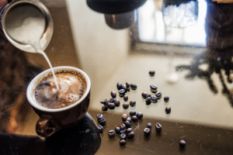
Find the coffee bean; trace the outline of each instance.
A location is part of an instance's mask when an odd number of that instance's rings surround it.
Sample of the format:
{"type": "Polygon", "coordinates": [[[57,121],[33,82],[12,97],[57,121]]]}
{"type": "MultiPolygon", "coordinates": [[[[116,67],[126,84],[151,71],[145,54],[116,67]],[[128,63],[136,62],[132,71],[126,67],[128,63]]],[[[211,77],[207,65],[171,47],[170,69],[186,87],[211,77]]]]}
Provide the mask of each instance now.
{"type": "Polygon", "coordinates": [[[147,128],[151,128],[150,129],[152,128],[152,123],[150,122],[147,123],[147,128]]]}
{"type": "Polygon", "coordinates": [[[122,97],[120,98],[124,97],[125,94],[119,94],[119,97],[122,97]]]}
{"type": "Polygon", "coordinates": [[[130,84],[130,88],[133,90],[136,90],[137,89],[137,85],[135,84],[130,84]]]}
{"type": "Polygon", "coordinates": [[[152,78],[155,74],[155,71],[154,70],[150,70],[149,73],[149,74],[152,78]]]}
{"type": "Polygon", "coordinates": [[[122,84],[122,89],[126,89],[124,90],[128,89],[126,88],[126,84],[122,84]]]}
{"type": "Polygon", "coordinates": [[[179,142],[179,146],[181,150],[185,149],[186,145],[186,141],[183,139],[182,138],[179,142]]]}
{"type": "Polygon", "coordinates": [[[108,100],[108,104],[110,102],[115,103],[116,101],[116,99],[115,98],[111,98],[108,100]]]}
{"type": "Polygon", "coordinates": [[[97,120],[104,118],[104,115],[102,113],[98,113],[96,116],[97,120]]]}
{"type": "Polygon", "coordinates": [[[136,115],[139,120],[141,120],[143,117],[143,113],[141,112],[137,112],[137,114],[136,115]]]}
{"type": "Polygon", "coordinates": [[[128,117],[126,121],[127,121],[131,123],[132,121],[131,117],[128,117]]]}
{"type": "Polygon", "coordinates": [[[121,131],[122,130],[125,130],[126,128],[126,126],[123,122],[120,126],[121,131]]]}
{"type": "Polygon", "coordinates": [[[136,105],[136,101],[130,101],[129,103],[131,107],[134,107],[136,105]]]}
{"type": "Polygon", "coordinates": [[[156,95],[156,97],[160,99],[162,97],[162,93],[160,92],[159,91],[156,95]]]}
{"type": "Polygon", "coordinates": [[[128,109],[129,108],[129,104],[128,103],[124,103],[123,106],[124,109],[128,109]]]}
{"type": "Polygon", "coordinates": [[[99,133],[103,133],[104,127],[101,125],[97,125],[97,130],[98,128],[99,133]]]}
{"type": "Polygon", "coordinates": [[[136,111],[131,111],[130,110],[129,115],[132,116],[136,115],[136,111]]]}
{"type": "Polygon", "coordinates": [[[109,102],[108,104],[108,108],[112,110],[115,109],[115,104],[113,102],[109,102]]]}
{"type": "Polygon", "coordinates": [[[108,109],[109,108],[105,105],[102,106],[102,111],[107,111],[108,109]]]}
{"type": "Polygon", "coordinates": [[[127,81],[125,84],[126,89],[130,89],[130,85],[127,81]]]}
{"type": "Polygon", "coordinates": [[[128,115],[124,113],[124,115],[123,113],[121,117],[123,122],[127,120],[128,116],[128,115]]]}
{"type": "Polygon", "coordinates": [[[128,100],[128,96],[124,96],[123,98],[126,103],[128,100]]]}
{"type": "Polygon", "coordinates": [[[126,139],[127,137],[128,136],[124,133],[123,133],[121,134],[120,135],[120,139],[126,139]]]}
{"type": "Polygon", "coordinates": [[[125,84],[122,84],[122,89],[126,89],[125,90],[127,89],[125,84]]]}
{"type": "Polygon", "coordinates": [[[131,126],[131,122],[130,122],[126,120],[124,123],[126,126],[126,128],[130,128],[131,126]]]}
{"type": "Polygon", "coordinates": [[[146,103],[146,105],[150,105],[151,103],[151,98],[152,97],[148,96],[145,101],[146,103]]]}
{"type": "Polygon", "coordinates": [[[113,130],[109,130],[108,133],[109,138],[114,138],[115,136],[115,131],[113,130]]]}
{"type": "Polygon", "coordinates": [[[112,91],[111,93],[111,97],[114,98],[116,98],[117,95],[116,92],[112,91]]]}
{"type": "Polygon", "coordinates": [[[125,146],[126,144],[126,140],[124,139],[120,139],[119,143],[121,147],[122,146],[125,146]]]}
{"type": "Polygon", "coordinates": [[[148,94],[144,92],[141,94],[144,100],[145,99],[148,97],[148,94]]]}
{"type": "Polygon", "coordinates": [[[164,97],[164,102],[167,102],[165,103],[169,102],[169,97],[167,96],[164,97]]]}
{"type": "Polygon", "coordinates": [[[135,115],[131,117],[131,118],[133,122],[137,122],[138,120],[137,116],[135,115]]]}
{"type": "Polygon", "coordinates": [[[126,133],[129,133],[134,130],[131,128],[127,128],[126,131],[126,133]]]}
{"type": "Polygon", "coordinates": [[[152,84],[151,86],[150,84],[150,89],[153,90],[157,90],[157,86],[156,86],[152,84]]]}
{"type": "Polygon", "coordinates": [[[115,106],[118,107],[120,106],[120,101],[118,100],[115,101],[115,106]]]}
{"type": "Polygon", "coordinates": [[[98,120],[98,123],[103,126],[107,125],[106,124],[106,119],[104,118],[102,118],[98,120]]]}
{"type": "Polygon", "coordinates": [[[152,90],[151,88],[151,93],[157,94],[156,93],[159,91],[157,90],[152,90]]]}
{"type": "Polygon", "coordinates": [[[117,89],[119,90],[124,88],[124,86],[122,84],[118,83],[117,84],[117,89]]]}
{"type": "Polygon", "coordinates": [[[148,137],[150,135],[151,131],[151,129],[149,128],[144,128],[144,136],[148,137]]]}
{"type": "Polygon", "coordinates": [[[116,127],[115,130],[116,133],[119,134],[120,134],[121,127],[120,129],[120,127],[116,127]]]}
{"type": "Polygon", "coordinates": [[[126,133],[126,129],[122,129],[121,131],[120,129],[120,134],[124,133],[125,134],[126,133]]]}
{"type": "Polygon", "coordinates": [[[155,131],[156,129],[157,134],[160,134],[162,130],[162,126],[158,121],[155,126],[155,131]]]}
{"type": "Polygon", "coordinates": [[[119,92],[119,96],[122,97],[124,96],[126,92],[125,89],[120,89],[119,92]]]}
{"type": "Polygon", "coordinates": [[[107,99],[104,100],[99,102],[102,103],[100,104],[107,105],[108,101],[107,99]]]}
{"type": "Polygon", "coordinates": [[[166,107],[165,110],[166,114],[170,114],[171,112],[171,107],[166,107]]]}
{"type": "Polygon", "coordinates": [[[136,132],[132,131],[128,133],[127,136],[128,139],[133,139],[135,137],[135,133],[136,132]]]}
{"type": "Polygon", "coordinates": [[[151,96],[151,102],[153,103],[157,103],[158,100],[156,96],[151,96]]]}

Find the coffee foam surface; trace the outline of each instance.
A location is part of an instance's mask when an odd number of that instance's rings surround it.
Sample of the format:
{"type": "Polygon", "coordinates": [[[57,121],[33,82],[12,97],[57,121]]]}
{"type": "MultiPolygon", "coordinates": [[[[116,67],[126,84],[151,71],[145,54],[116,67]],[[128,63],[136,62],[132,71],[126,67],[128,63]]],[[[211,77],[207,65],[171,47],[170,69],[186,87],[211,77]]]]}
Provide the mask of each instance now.
{"type": "Polygon", "coordinates": [[[59,88],[58,92],[57,90],[52,76],[50,75],[44,78],[35,89],[35,97],[38,103],[45,107],[54,109],[59,108],[61,108],[67,106],[76,102],[81,98],[84,93],[86,89],[86,83],[84,79],[79,73],[67,72],[57,72],[56,75],[58,82],[59,88]]]}

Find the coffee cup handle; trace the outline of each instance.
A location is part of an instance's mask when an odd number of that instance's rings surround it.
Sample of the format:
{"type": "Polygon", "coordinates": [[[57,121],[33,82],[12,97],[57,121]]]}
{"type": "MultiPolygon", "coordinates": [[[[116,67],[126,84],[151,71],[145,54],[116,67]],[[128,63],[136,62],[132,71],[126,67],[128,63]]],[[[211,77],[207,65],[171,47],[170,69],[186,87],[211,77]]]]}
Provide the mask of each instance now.
{"type": "Polygon", "coordinates": [[[39,119],[36,124],[36,133],[40,136],[44,137],[45,138],[49,137],[55,133],[58,129],[55,124],[54,121],[50,120],[52,119],[44,118],[39,118],[39,119]]]}

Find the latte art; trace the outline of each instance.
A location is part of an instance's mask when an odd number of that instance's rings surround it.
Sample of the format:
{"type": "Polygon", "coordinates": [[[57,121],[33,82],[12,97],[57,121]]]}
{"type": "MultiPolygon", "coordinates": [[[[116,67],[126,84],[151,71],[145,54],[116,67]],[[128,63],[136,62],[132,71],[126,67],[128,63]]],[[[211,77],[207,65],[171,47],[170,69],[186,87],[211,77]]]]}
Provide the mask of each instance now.
{"type": "Polygon", "coordinates": [[[57,80],[59,89],[58,90],[54,82],[52,75],[49,76],[43,79],[38,85],[35,90],[35,97],[38,103],[43,106],[48,108],[55,109],[65,107],[70,105],[78,101],[83,95],[86,89],[86,83],[84,79],[79,73],[75,73],[66,71],[67,72],[62,72],[56,73],[57,80]]]}

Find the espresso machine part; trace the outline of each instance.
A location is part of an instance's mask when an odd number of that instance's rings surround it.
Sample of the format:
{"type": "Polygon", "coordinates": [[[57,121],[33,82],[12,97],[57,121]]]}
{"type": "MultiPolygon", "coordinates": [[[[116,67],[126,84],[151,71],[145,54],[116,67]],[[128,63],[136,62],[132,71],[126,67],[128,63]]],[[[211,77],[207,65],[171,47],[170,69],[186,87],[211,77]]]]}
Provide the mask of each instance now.
{"type": "Polygon", "coordinates": [[[119,14],[107,14],[103,15],[105,16],[105,21],[108,26],[115,29],[122,29],[130,27],[132,23],[134,23],[136,20],[136,11],[132,11],[128,12],[119,14]]]}
{"type": "Polygon", "coordinates": [[[136,20],[136,12],[135,10],[141,6],[147,1],[145,0],[104,0],[106,1],[100,0],[87,0],[87,4],[91,9],[100,13],[103,13],[105,17],[105,21],[108,26],[114,29],[122,29],[130,27],[136,20]]]}
{"type": "Polygon", "coordinates": [[[5,35],[9,42],[17,48],[23,51],[34,53],[36,53],[35,49],[31,46],[32,45],[27,43],[32,42],[37,42],[40,46],[41,50],[45,50],[50,42],[53,34],[53,21],[50,13],[46,6],[38,0],[20,0],[18,1],[14,1],[8,4],[4,7],[1,19],[2,29],[5,35]]]}

